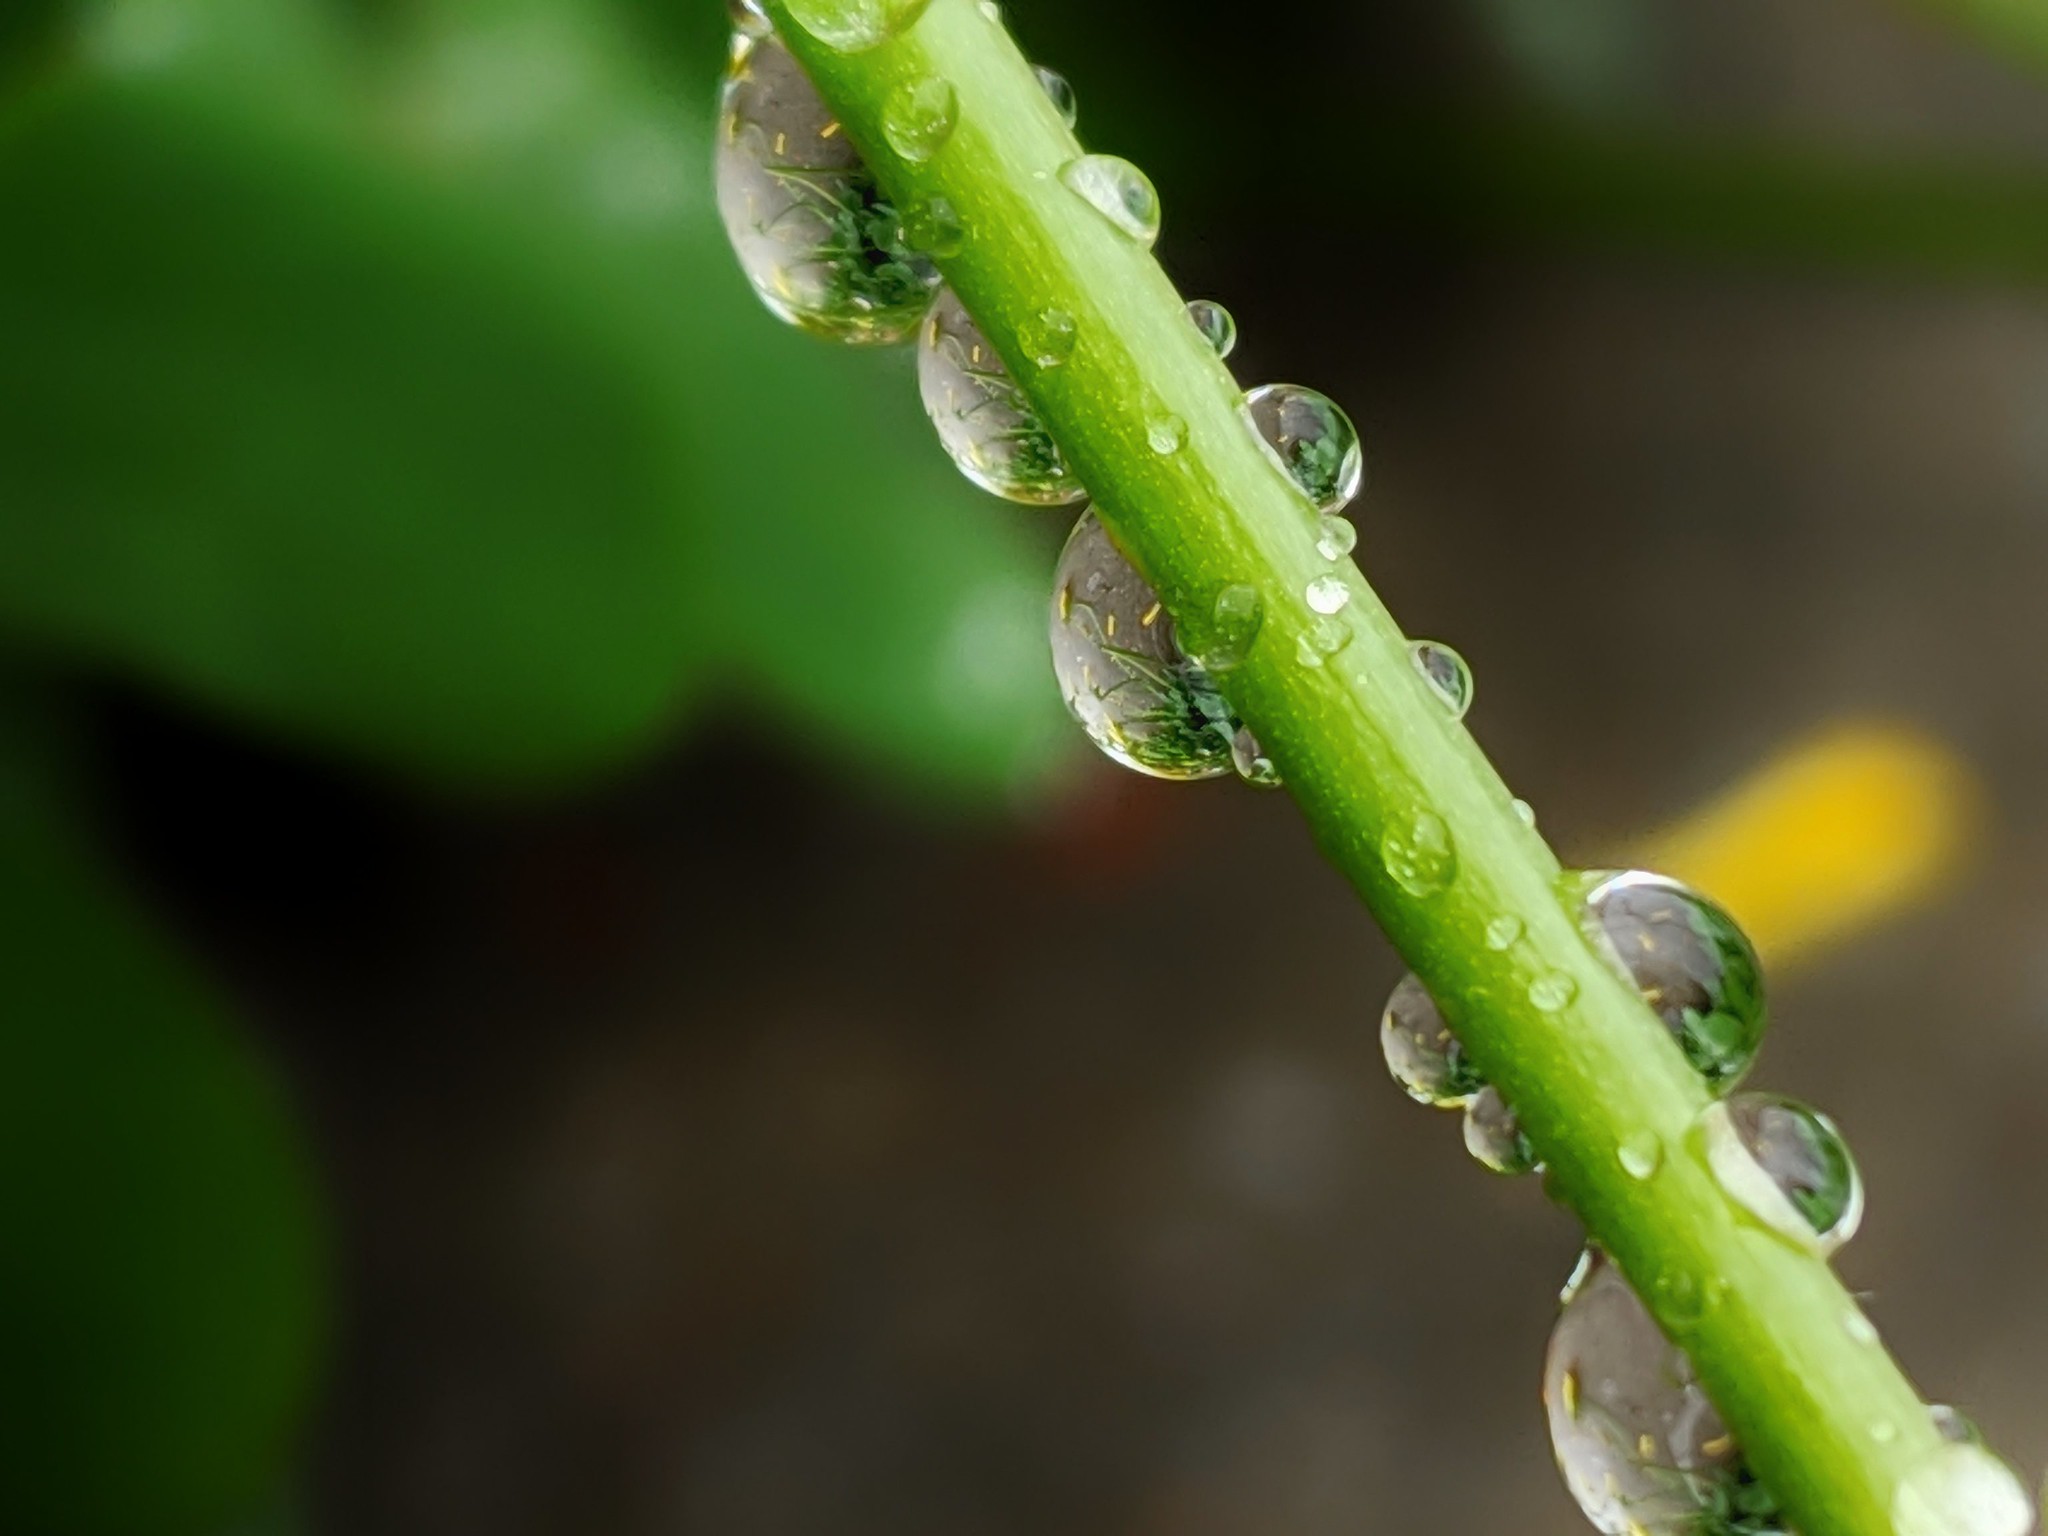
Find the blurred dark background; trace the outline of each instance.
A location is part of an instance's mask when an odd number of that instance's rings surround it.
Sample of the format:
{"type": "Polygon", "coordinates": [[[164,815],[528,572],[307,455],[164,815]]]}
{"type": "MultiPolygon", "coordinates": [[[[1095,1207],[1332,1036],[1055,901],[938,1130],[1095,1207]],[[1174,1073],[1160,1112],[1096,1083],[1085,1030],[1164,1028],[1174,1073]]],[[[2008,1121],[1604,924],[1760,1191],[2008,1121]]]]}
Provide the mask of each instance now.
{"type": "MultiPolygon", "coordinates": [[[[1374,1025],[1400,966],[1278,795],[1120,778],[1062,720],[1043,654],[1043,591],[1066,520],[978,497],[928,440],[906,356],[849,353],[782,331],[746,295],[709,207],[708,127],[726,20],[713,0],[9,0],[0,37],[0,1530],[27,1533],[842,1536],[1577,1531],[1535,1406],[1541,1346],[1578,1234],[1533,1186],[1487,1176],[1383,1079],[1374,1025]]],[[[1147,167],[1165,199],[1168,268],[1238,314],[1240,377],[1311,382],[1348,407],[1369,443],[1360,561],[1409,627],[1460,646],[1480,678],[1474,727],[1568,860],[1622,859],[1678,829],[1796,912],[1765,931],[1777,1022],[1757,1080],[1835,1113],[1864,1163],[1872,1215],[1842,1264],[1927,1392],[1967,1408],[2024,1470],[2048,1461],[2048,1186],[2048,714],[2048,26],[1994,0],[1300,0],[1290,6],[1014,0],[1014,30],[1079,90],[1084,137],[1147,167]],[[1920,794],[1977,808],[1976,850],[1883,886],[1903,813],[1842,811],[1841,848],[1699,830],[1699,806],[1844,718],[1935,747],[1920,794]]]]}

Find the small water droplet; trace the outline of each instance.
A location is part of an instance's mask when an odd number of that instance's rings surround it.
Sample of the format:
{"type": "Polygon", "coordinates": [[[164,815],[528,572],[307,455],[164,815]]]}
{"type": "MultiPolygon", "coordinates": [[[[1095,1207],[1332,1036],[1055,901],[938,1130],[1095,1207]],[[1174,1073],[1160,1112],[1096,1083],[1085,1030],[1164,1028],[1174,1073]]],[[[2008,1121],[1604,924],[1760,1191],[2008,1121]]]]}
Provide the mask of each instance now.
{"type": "Polygon", "coordinates": [[[1233,771],[1233,741],[1241,725],[1207,673],[1181,651],[1172,621],[1156,593],[1117,548],[1092,509],[1082,515],[1059,558],[1049,623],[1054,671],[1069,710],[1099,748],[1117,762],[1155,777],[1186,780],[1217,777],[1233,771]]]}
{"type": "Polygon", "coordinates": [[[1651,1178],[1663,1164],[1664,1148],[1661,1139],[1652,1131],[1644,1130],[1633,1133],[1621,1143],[1617,1151],[1618,1162],[1629,1177],[1641,1181],[1651,1178]]]}
{"type": "Polygon", "coordinates": [[[1979,1444],[1957,1443],[1943,1445],[1910,1466],[1895,1488],[1891,1513],[1894,1536],[2024,1536],[2033,1529],[2033,1510],[2029,1496],[2009,1467],[1979,1444]]]}
{"type": "Polygon", "coordinates": [[[1060,170],[1062,182],[1126,236],[1149,248],[1156,242],[1162,218],[1157,194],[1149,179],[1137,166],[1119,157],[1091,153],[1069,161],[1060,170]]]}
{"type": "Polygon", "coordinates": [[[1468,1154],[1491,1171],[1516,1177],[1536,1171],[1541,1165],[1514,1112],[1496,1088],[1489,1085],[1481,1089],[1471,1100],[1465,1111],[1463,1135],[1468,1154]]]}
{"type": "Polygon", "coordinates": [[[1257,587],[1244,583],[1232,583],[1219,590],[1212,606],[1209,622],[1199,637],[1197,653],[1201,665],[1212,674],[1226,674],[1240,666],[1249,654],[1263,626],[1264,614],[1263,602],[1257,587]]]}
{"type": "Polygon", "coordinates": [[[1304,592],[1305,599],[1312,610],[1322,615],[1335,615],[1350,603],[1351,593],[1349,585],[1341,576],[1332,574],[1316,578],[1308,583],[1304,592]]]}
{"type": "Polygon", "coordinates": [[[1880,1341],[1879,1331],[1866,1314],[1852,1305],[1843,1315],[1844,1330],[1853,1341],[1866,1347],[1877,1345],[1880,1341]]]}
{"type": "Polygon", "coordinates": [[[1396,885],[1413,897],[1424,898],[1441,893],[1454,883],[1458,867],[1456,850],[1448,824],[1432,811],[1422,809],[1397,819],[1383,832],[1379,850],[1383,867],[1396,885]]]}
{"type": "Polygon", "coordinates": [[[918,336],[918,382],[923,405],[947,454],[971,482],[999,496],[1028,505],[1061,505],[1081,500],[1087,493],[1067,465],[1059,445],[952,290],[941,290],[918,336]]]}
{"type": "Polygon", "coordinates": [[[1512,810],[1525,827],[1533,830],[1537,824],[1536,812],[1531,804],[1525,800],[1516,797],[1511,803],[1512,810]]]}
{"type": "Polygon", "coordinates": [[[838,52],[858,52],[873,48],[907,30],[922,14],[930,0],[786,0],[786,9],[792,20],[818,40],[838,52]]]}
{"type": "Polygon", "coordinates": [[[1339,514],[1321,517],[1316,547],[1322,558],[1333,562],[1343,559],[1351,554],[1356,545],[1358,535],[1354,524],[1339,514]]]}
{"type": "Polygon", "coordinates": [[[1045,66],[1034,66],[1034,72],[1044,92],[1067,128],[1073,129],[1078,119],[1078,101],[1073,88],[1063,75],[1045,66]]]}
{"type": "Polygon", "coordinates": [[[1237,329],[1233,316],[1224,306],[1213,300],[1198,299],[1189,302],[1186,307],[1188,318],[1219,358],[1227,358],[1234,349],[1237,339],[1237,329]]]}
{"type": "Polygon", "coordinates": [[[1702,1112],[1695,1133],[1710,1171],[1723,1190],[1747,1216],[1767,1230],[1803,1248],[1827,1254],[1847,1241],[1861,1221],[1862,1187],[1846,1148],[1825,1118],[1802,1105],[1770,1095],[1746,1093],[1712,1104],[1702,1112]]]}
{"type": "Polygon", "coordinates": [[[1484,938],[1487,949],[1497,952],[1504,952],[1520,941],[1525,930],[1524,920],[1512,913],[1503,913],[1493,918],[1486,928],[1484,938]]]}
{"type": "Polygon", "coordinates": [[[1474,694],[1474,680],[1470,667],[1458,652],[1436,641],[1411,641],[1410,656],[1417,671],[1443,704],[1453,720],[1462,720],[1471,707],[1474,694]]]}
{"type": "Polygon", "coordinates": [[[1578,985],[1575,979],[1567,973],[1559,971],[1546,973],[1529,982],[1527,993],[1531,1005],[1543,1013],[1555,1013],[1568,1006],[1577,997],[1578,985]]]}
{"type": "Polygon", "coordinates": [[[950,137],[958,117],[958,96],[952,81],[935,75],[900,83],[885,100],[881,115],[882,134],[891,148],[905,161],[917,165],[930,160],[950,137]]]}
{"type": "Polygon", "coordinates": [[[1722,1302],[1727,1290],[1727,1281],[1717,1274],[1710,1274],[1703,1279],[1687,1268],[1672,1267],[1659,1272],[1653,1284],[1659,1315],[1679,1334],[1690,1333],[1722,1302]]]}
{"type": "Polygon", "coordinates": [[[1149,421],[1147,428],[1147,441],[1153,452],[1163,456],[1175,454],[1185,445],[1188,435],[1188,425],[1184,419],[1175,414],[1167,414],[1149,421]]]}
{"type": "Polygon", "coordinates": [[[1412,1100],[1444,1109],[1464,1108],[1485,1085],[1484,1079],[1456,1039],[1420,979],[1411,973],[1398,982],[1383,1010],[1380,1035],[1383,1056],[1391,1075],[1412,1100]]]}
{"type": "Polygon", "coordinates": [[[906,244],[942,261],[955,256],[965,247],[966,226],[950,200],[940,194],[910,205],[903,220],[903,233],[906,244]]]}
{"type": "Polygon", "coordinates": [[[1063,309],[1048,307],[1029,319],[1020,329],[1020,339],[1033,362],[1040,369],[1049,370],[1062,366],[1072,356],[1077,340],[1077,324],[1072,315],[1063,309]]]}
{"type": "Polygon", "coordinates": [[[1259,788],[1279,788],[1282,783],[1281,776],[1249,728],[1240,728],[1232,740],[1233,765],[1240,779],[1247,784],[1259,788]]]}
{"type": "Polygon", "coordinates": [[[1322,514],[1336,513],[1355,497],[1363,482],[1364,468],[1362,450],[1356,430],[1344,412],[1320,392],[1294,385],[1276,384],[1258,387],[1244,396],[1243,411],[1252,429],[1286,473],[1322,514]]]}
{"type": "Polygon", "coordinates": [[[1968,1417],[1952,1406],[1941,1404],[1929,1405],[1929,1417],[1938,1434],[1947,1442],[1956,1444],[1967,1443],[1983,1444],[1983,1438],[1976,1426],[1968,1417]]]}
{"type": "Polygon", "coordinates": [[[1305,667],[1319,668],[1349,645],[1353,636],[1350,627],[1334,617],[1320,617],[1312,622],[1308,629],[1297,639],[1296,653],[1298,662],[1305,667]]]}
{"type": "Polygon", "coordinates": [[[1889,1420],[1877,1420],[1870,1425],[1869,1432],[1873,1441],[1881,1445],[1892,1443],[1898,1436],[1898,1427],[1889,1420]]]}

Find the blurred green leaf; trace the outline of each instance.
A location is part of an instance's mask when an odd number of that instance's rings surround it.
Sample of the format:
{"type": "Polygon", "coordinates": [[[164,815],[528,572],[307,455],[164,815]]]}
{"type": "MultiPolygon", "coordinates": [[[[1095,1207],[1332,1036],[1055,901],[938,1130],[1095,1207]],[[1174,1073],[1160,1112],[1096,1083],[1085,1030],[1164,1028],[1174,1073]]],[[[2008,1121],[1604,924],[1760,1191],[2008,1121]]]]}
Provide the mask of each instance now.
{"type": "Polygon", "coordinates": [[[62,831],[39,761],[53,760],[46,733],[8,698],[0,706],[0,974],[7,982],[0,1018],[0,1374],[0,1507],[7,1529],[54,1536],[198,1536],[249,1510],[275,1489],[312,1384],[324,1331],[323,1249],[310,1176],[275,1083],[202,985],[137,920],[62,831]]]}

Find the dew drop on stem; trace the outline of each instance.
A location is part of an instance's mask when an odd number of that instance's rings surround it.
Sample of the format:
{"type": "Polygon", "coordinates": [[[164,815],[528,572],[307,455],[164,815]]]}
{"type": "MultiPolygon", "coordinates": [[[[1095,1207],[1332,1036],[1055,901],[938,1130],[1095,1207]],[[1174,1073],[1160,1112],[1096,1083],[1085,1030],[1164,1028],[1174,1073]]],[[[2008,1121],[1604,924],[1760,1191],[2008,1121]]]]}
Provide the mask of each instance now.
{"type": "Polygon", "coordinates": [[[1062,182],[1122,234],[1149,249],[1157,240],[1162,219],[1157,193],[1143,171],[1129,161],[1115,156],[1090,153],[1069,161],[1059,170],[1062,182]]]}
{"type": "Polygon", "coordinates": [[[1191,323],[1220,359],[1227,359],[1236,346],[1237,328],[1233,316],[1224,306],[1213,300],[1198,299],[1188,302],[1186,312],[1191,323]]]}
{"type": "Polygon", "coordinates": [[[1047,427],[956,295],[949,289],[941,291],[919,333],[918,378],[922,403],[948,456],[971,482],[1005,499],[1031,505],[1059,505],[1080,501],[1086,494],[1047,427]]]}
{"type": "Polygon", "coordinates": [[[826,46],[840,52],[859,52],[874,48],[909,29],[923,13],[930,0],[784,0],[788,14],[797,25],[826,46]]]}
{"type": "Polygon", "coordinates": [[[1458,652],[1440,642],[1422,640],[1409,643],[1409,654],[1414,667],[1454,721],[1462,720],[1470,709],[1475,693],[1474,677],[1470,667],[1458,652]]]}
{"type": "Polygon", "coordinates": [[[1045,66],[1034,66],[1034,73],[1042,89],[1066,127],[1072,129],[1078,120],[1078,101],[1073,88],[1063,75],[1045,66]]]}
{"type": "Polygon", "coordinates": [[[913,165],[932,160],[951,135],[958,117],[958,94],[951,81],[934,75],[900,83],[885,100],[881,114],[882,137],[903,160],[913,165]]]}
{"type": "Polygon", "coordinates": [[[1319,392],[1289,383],[1260,386],[1245,395],[1242,408],[1251,428],[1284,472],[1322,514],[1334,514],[1357,496],[1364,479],[1363,451],[1356,430],[1344,412],[1319,392]]]}

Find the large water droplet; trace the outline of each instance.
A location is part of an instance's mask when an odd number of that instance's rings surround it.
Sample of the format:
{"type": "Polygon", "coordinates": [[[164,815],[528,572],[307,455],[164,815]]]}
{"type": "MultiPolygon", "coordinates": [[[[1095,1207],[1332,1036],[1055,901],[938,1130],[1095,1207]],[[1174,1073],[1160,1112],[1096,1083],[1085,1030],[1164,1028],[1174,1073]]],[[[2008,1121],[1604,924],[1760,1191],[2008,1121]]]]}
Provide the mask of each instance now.
{"type": "Polygon", "coordinates": [[[1664,1144],[1654,1131],[1642,1130],[1631,1134],[1621,1142],[1617,1150],[1617,1158],[1624,1171],[1630,1177],[1640,1181],[1652,1178],[1662,1165],[1664,1157],[1664,1144]]]}
{"type": "Polygon", "coordinates": [[[1020,338],[1033,365],[1043,371],[1061,367],[1073,355],[1078,335],[1077,323],[1071,313],[1056,307],[1047,307],[1028,319],[1020,329],[1020,338]]]}
{"type": "Polygon", "coordinates": [[[1346,414],[1321,393],[1300,386],[1279,384],[1257,387],[1244,397],[1244,410],[1253,430],[1286,472],[1321,513],[1336,513],[1356,496],[1363,481],[1363,456],[1358,434],[1346,414]]]}
{"type": "Polygon", "coordinates": [[[1304,595],[1309,607],[1319,614],[1334,615],[1348,605],[1352,594],[1349,585],[1340,575],[1331,574],[1315,578],[1307,584],[1304,595]]]}
{"type": "Polygon", "coordinates": [[[1587,934],[1614,959],[1679,1042],[1690,1063],[1716,1092],[1727,1092],[1749,1068],[1760,1047],[1766,1019],[1760,964],[1745,936],[1725,911],[1680,882],[1643,871],[1607,875],[1579,874],[1573,878],[1590,888],[1584,911],[1587,934]]]}
{"type": "Polygon", "coordinates": [[[1034,72],[1042,88],[1066,127],[1072,130],[1078,119],[1078,101],[1073,88],[1063,75],[1045,66],[1034,66],[1034,72]]]}
{"type": "Polygon", "coordinates": [[[1912,1465],[1895,1488],[1892,1510],[1894,1536],[2024,1536],[2033,1529],[2033,1509],[2027,1493],[2009,1467],[1982,1446],[1966,1442],[1945,1444],[1912,1465]]]}
{"type": "Polygon", "coordinates": [[[1232,772],[1234,739],[1240,725],[1204,670],[1181,652],[1171,620],[1156,593],[1116,547],[1092,509],[1083,514],[1063,550],[1056,573],[1051,618],[1053,666],[1068,708],[1090,737],[1111,758],[1143,773],[1167,779],[1204,779],[1232,772]]]}
{"type": "Polygon", "coordinates": [[[1161,220],[1159,200],[1151,182],[1137,166],[1116,156],[1089,154],[1067,162],[1060,170],[1061,181],[1127,237],[1149,248],[1158,238],[1161,220]]]}
{"type": "Polygon", "coordinates": [[[1411,973],[1398,982],[1383,1011],[1380,1034],[1382,1052],[1390,1073],[1408,1096],[1418,1102],[1442,1108],[1463,1108],[1485,1085],[1485,1081],[1457,1041],[1421,981],[1411,973]]]}
{"type": "Polygon", "coordinates": [[[1468,1153],[1490,1171],[1510,1176],[1520,1176],[1536,1171],[1541,1165],[1516,1115],[1496,1088],[1488,1084],[1473,1096],[1466,1108],[1463,1129],[1463,1138],[1468,1153]]]}
{"type": "Polygon", "coordinates": [[[1615,1264],[1598,1253],[1560,1311],[1546,1350],[1543,1397],[1553,1449],[1568,1490],[1592,1525],[1607,1536],[1690,1536],[1737,1531],[1753,1536],[1782,1530],[1774,1499],[1749,1475],[1738,1448],[1699,1383],[1688,1355],[1665,1338],[1615,1264]]]}
{"type": "Polygon", "coordinates": [[[1395,883],[1410,895],[1420,898],[1433,896],[1449,888],[1455,880],[1458,866],[1456,851],[1450,829],[1441,817],[1425,809],[1395,817],[1382,835],[1380,846],[1381,863],[1395,883]]]}
{"type": "Polygon", "coordinates": [[[892,149],[908,163],[919,164],[930,160],[950,137],[958,117],[958,94],[952,82],[942,77],[929,76],[900,83],[886,98],[881,115],[882,134],[892,149]]]}
{"type": "Polygon", "coordinates": [[[876,46],[909,29],[923,13],[930,0],[786,0],[786,9],[790,17],[809,34],[837,52],[859,52],[876,46]]]}
{"type": "Polygon", "coordinates": [[[1228,358],[1236,345],[1237,330],[1234,318],[1224,306],[1213,300],[1198,299],[1189,302],[1185,309],[1190,321],[1220,358],[1228,358]]]}
{"type": "Polygon", "coordinates": [[[921,398],[944,450],[973,483],[1009,500],[1035,505],[1057,505],[1081,500],[1086,492],[1067,466],[1057,443],[953,291],[942,290],[920,332],[918,371],[921,398]]]}
{"type": "Polygon", "coordinates": [[[1277,769],[1248,727],[1238,729],[1232,741],[1232,761],[1239,778],[1248,785],[1259,788],[1277,788],[1282,786],[1282,779],[1277,769]]]}
{"type": "Polygon", "coordinates": [[[737,52],[722,88],[714,169],[719,210],[740,266],[759,297],[779,318],[818,334],[853,343],[894,343],[910,336],[925,312],[939,275],[927,256],[909,245],[898,211],[880,190],[838,123],[784,45],[771,34],[737,52]]]}
{"type": "Polygon", "coordinates": [[[1726,1193],[1767,1228],[1797,1243],[1830,1254],[1853,1236],[1862,1218],[1863,1194],[1860,1177],[1845,1143],[1826,1117],[1796,1101],[1762,1093],[1739,1093],[1704,1110],[1698,1131],[1708,1166],[1726,1193]]]}
{"type": "Polygon", "coordinates": [[[1474,696],[1474,680],[1470,667],[1458,652],[1436,641],[1411,641],[1409,654],[1416,669],[1443,704],[1454,720],[1462,720],[1469,710],[1474,696]]]}
{"type": "Polygon", "coordinates": [[[1169,456],[1179,452],[1186,443],[1189,429],[1185,420],[1177,415],[1169,413],[1152,419],[1147,426],[1147,441],[1153,452],[1162,456],[1169,456]]]}

